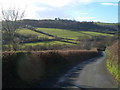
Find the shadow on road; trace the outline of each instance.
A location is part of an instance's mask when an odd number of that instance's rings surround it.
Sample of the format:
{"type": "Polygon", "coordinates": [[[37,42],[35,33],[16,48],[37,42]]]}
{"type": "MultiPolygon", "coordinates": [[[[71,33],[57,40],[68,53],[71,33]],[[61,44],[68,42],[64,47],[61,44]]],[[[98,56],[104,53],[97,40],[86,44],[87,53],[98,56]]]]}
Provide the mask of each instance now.
{"type": "MultiPolygon", "coordinates": [[[[76,80],[80,74],[80,73],[84,68],[85,66],[89,64],[97,61],[97,58],[100,58],[106,54],[103,52],[98,52],[100,53],[98,57],[93,58],[83,62],[74,67],[70,70],[62,77],[60,78],[54,87],[55,88],[80,88],[82,90],[88,90],[88,88],[97,88],[95,87],[87,86],[83,85],[79,85],[78,87],[78,85],[74,85],[73,82],[76,81],[76,80]]],[[[108,90],[110,90],[109,88],[108,90]]]]}

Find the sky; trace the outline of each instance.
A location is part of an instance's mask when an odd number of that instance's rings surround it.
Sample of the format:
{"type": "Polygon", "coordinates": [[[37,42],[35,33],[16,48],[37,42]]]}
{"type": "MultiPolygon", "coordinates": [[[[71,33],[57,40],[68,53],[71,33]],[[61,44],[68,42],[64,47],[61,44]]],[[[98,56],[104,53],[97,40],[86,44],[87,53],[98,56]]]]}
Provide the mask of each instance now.
{"type": "Polygon", "coordinates": [[[25,15],[24,19],[51,19],[58,18],[58,17],[62,19],[67,19],[79,21],[92,21],[99,22],[97,21],[109,23],[114,23],[118,22],[118,4],[119,0],[0,0],[0,8],[2,8],[6,10],[11,7],[21,8],[19,9],[22,10],[20,11],[25,10],[25,15]]]}

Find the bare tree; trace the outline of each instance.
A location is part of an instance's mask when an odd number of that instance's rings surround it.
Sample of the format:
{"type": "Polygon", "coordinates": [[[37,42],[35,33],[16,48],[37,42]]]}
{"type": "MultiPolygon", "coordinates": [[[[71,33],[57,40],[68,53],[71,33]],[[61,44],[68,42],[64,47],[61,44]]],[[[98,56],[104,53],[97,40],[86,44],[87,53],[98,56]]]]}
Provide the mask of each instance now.
{"type": "Polygon", "coordinates": [[[20,42],[18,42],[18,38],[15,37],[16,33],[16,31],[19,27],[20,26],[20,22],[24,16],[25,10],[21,11],[18,7],[18,9],[14,8],[10,8],[7,10],[3,10],[2,8],[2,23],[3,37],[4,41],[6,41],[8,45],[9,49],[9,51],[14,50],[15,52],[17,48],[17,44],[20,42]]]}

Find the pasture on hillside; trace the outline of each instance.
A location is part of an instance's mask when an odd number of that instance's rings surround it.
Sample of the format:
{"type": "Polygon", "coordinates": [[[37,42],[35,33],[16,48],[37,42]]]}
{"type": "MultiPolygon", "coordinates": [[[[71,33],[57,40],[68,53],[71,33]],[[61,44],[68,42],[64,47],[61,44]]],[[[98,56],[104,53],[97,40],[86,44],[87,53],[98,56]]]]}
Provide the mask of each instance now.
{"type": "MultiPolygon", "coordinates": [[[[17,30],[17,33],[19,37],[19,35],[22,36],[17,38],[19,38],[20,43],[18,46],[17,44],[18,50],[31,50],[31,48],[34,48],[34,50],[41,50],[42,48],[42,50],[46,49],[44,50],[55,49],[59,49],[74,46],[72,47],[76,47],[76,46],[84,49],[84,48],[88,49],[93,48],[96,42],[100,42],[105,40],[105,38],[113,38],[114,36],[113,34],[109,34],[96,32],[86,31],[74,31],[63,29],[47,28],[36,28],[37,31],[35,31],[31,29],[23,28],[21,28],[17,30]],[[88,43],[89,45],[89,46],[87,45],[88,43]],[[36,32],[39,31],[41,32],[36,32]],[[102,41],[99,41],[100,40],[102,41]],[[38,49],[35,49],[36,48],[38,49]]],[[[7,47],[8,49],[7,44],[3,45],[6,51],[7,47]]]]}
{"type": "Polygon", "coordinates": [[[46,35],[39,33],[36,32],[29,29],[23,28],[24,29],[19,29],[18,28],[17,33],[22,35],[25,36],[29,36],[27,37],[31,36],[41,38],[46,38],[51,39],[53,38],[46,35]]]}
{"type": "Polygon", "coordinates": [[[47,28],[37,28],[37,30],[42,31],[46,33],[50,33],[48,34],[54,35],[60,37],[72,39],[78,39],[78,37],[87,37],[85,38],[89,37],[87,38],[92,38],[92,36],[100,36],[98,35],[105,36],[114,36],[110,34],[100,33],[96,32],[84,31],[74,31],[63,29],[47,28]]]}

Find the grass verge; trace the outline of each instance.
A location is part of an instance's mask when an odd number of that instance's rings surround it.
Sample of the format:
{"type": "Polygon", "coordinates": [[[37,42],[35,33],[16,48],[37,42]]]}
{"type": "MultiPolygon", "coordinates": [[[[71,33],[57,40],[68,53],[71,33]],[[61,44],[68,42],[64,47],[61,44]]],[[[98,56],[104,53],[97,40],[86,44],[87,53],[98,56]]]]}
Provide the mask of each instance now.
{"type": "Polygon", "coordinates": [[[118,60],[116,59],[119,59],[114,56],[113,55],[109,50],[106,50],[107,55],[108,57],[106,63],[107,69],[111,74],[114,78],[116,80],[120,83],[120,72],[118,62],[118,60]]]}

